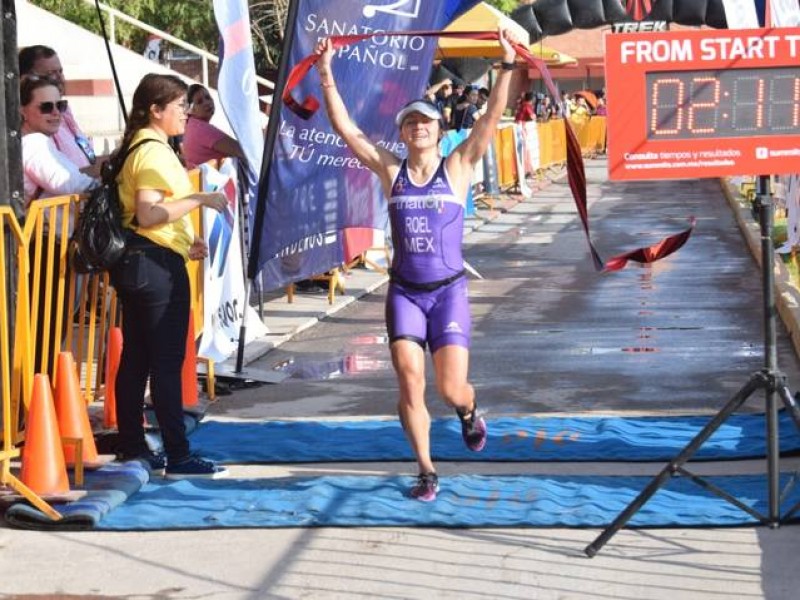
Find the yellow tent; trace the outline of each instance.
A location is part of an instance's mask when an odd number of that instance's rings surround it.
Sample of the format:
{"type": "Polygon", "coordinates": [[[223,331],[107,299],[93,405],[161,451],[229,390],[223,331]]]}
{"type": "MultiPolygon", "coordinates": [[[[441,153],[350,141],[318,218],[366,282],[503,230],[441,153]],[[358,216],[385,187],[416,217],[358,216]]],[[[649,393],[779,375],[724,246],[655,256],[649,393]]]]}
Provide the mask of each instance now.
{"type": "MultiPolygon", "coordinates": [[[[520,25],[489,4],[481,2],[451,23],[444,31],[456,32],[461,31],[495,31],[501,26],[511,32],[520,41],[528,40],[529,36],[526,30],[520,25]]],[[[498,59],[502,58],[501,49],[497,42],[441,37],[439,43],[436,58],[477,58],[498,59]]],[[[537,43],[528,46],[534,57],[544,60],[546,64],[562,66],[577,62],[574,58],[537,43]]]]}

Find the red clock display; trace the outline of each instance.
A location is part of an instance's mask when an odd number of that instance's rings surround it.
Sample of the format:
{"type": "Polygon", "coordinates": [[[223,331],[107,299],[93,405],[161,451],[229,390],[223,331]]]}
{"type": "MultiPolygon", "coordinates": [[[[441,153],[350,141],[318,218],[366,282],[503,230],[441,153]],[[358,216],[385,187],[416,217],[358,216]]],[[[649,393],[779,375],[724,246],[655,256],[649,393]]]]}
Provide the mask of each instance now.
{"type": "Polygon", "coordinates": [[[737,69],[718,71],[681,71],[646,73],[647,104],[647,139],[679,139],[782,135],[800,135],[800,68],[766,68],[762,69],[737,69]]]}
{"type": "Polygon", "coordinates": [[[605,66],[607,105],[607,152],[610,180],[652,180],[751,175],[797,173],[800,165],[800,27],[731,30],[680,30],[664,32],[609,34],[605,36],[605,66]]]}

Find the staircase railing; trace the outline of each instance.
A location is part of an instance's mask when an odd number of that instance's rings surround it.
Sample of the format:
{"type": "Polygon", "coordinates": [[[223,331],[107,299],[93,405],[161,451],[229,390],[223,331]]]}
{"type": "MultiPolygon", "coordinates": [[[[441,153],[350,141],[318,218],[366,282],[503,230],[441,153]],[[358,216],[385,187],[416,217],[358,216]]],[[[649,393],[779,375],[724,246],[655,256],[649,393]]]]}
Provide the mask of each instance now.
{"type": "MultiPolygon", "coordinates": [[[[199,56],[201,60],[202,70],[202,82],[205,87],[209,88],[209,61],[219,65],[219,59],[216,55],[184,41],[134,18],[110,6],[100,3],[100,9],[109,15],[109,28],[108,33],[111,42],[116,44],[116,19],[122,21],[157,36],[171,44],[191,52],[199,56]]],[[[274,89],[274,83],[262,77],[257,76],[256,81],[270,89],[274,89]]],[[[95,5],[94,0],[84,0],[88,4],[95,5]]]]}

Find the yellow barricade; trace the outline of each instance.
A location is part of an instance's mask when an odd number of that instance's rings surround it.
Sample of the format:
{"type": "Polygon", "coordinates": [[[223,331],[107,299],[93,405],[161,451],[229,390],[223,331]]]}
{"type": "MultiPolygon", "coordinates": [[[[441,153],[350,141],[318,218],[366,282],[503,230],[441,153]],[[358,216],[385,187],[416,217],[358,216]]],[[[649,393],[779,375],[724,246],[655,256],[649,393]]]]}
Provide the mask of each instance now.
{"type": "Polygon", "coordinates": [[[501,189],[506,189],[515,186],[517,183],[516,154],[513,127],[502,127],[497,130],[494,138],[494,142],[497,160],[498,176],[498,183],[501,189]]]}
{"type": "Polygon", "coordinates": [[[605,152],[606,146],[606,128],[607,122],[605,116],[593,116],[589,123],[588,146],[588,150],[593,153],[601,152],[605,152]]]}
{"type": "Polygon", "coordinates": [[[9,487],[25,498],[37,508],[54,520],[61,519],[61,514],[11,472],[11,461],[20,459],[20,451],[17,446],[23,435],[19,420],[23,398],[30,398],[32,391],[32,361],[30,335],[31,330],[29,285],[30,277],[28,246],[24,233],[10,207],[4,205],[0,210],[0,309],[4,317],[0,320],[0,387],[2,410],[2,438],[0,446],[0,486],[9,487]],[[17,260],[11,260],[14,254],[17,260]]]}
{"type": "Polygon", "coordinates": [[[28,376],[32,377],[34,373],[45,373],[55,380],[54,366],[59,352],[68,350],[72,353],[79,371],[83,398],[88,403],[103,395],[103,367],[105,360],[107,330],[119,321],[116,296],[107,274],[78,275],[68,270],[68,242],[71,226],[80,208],[80,200],[76,195],[37,200],[29,207],[23,232],[21,252],[29,257],[28,277],[19,284],[29,283],[30,329],[26,337],[33,363],[28,376]]]}
{"type": "MultiPolygon", "coordinates": [[[[189,261],[187,264],[187,270],[189,275],[191,304],[195,329],[195,339],[202,333],[204,320],[203,287],[203,261],[189,261]]],[[[201,219],[201,210],[193,210],[190,215],[196,236],[202,237],[203,233],[201,219]]],[[[195,191],[202,191],[202,172],[198,169],[192,169],[188,174],[193,187],[195,191]]],[[[217,163],[213,167],[218,168],[217,163]]]]}
{"type": "Polygon", "coordinates": [[[553,136],[550,141],[553,147],[553,154],[554,164],[559,165],[566,164],[567,158],[566,132],[565,130],[566,124],[564,120],[556,120],[554,123],[554,127],[553,136]]]}
{"type": "Polygon", "coordinates": [[[606,118],[603,116],[593,116],[589,118],[580,120],[572,120],[571,123],[578,139],[583,155],[594,155],[605,150],[606,126],[606,118]]]}
{"type": "MultiPolygon", "coordinates": [[[[23,398],[29,398],[32,388],[32,346],[30,342],[30,303],[28,268],[29,257],[21,228],[11,208],[3,205],[0,210],[0,307],[3,317],[0,321],[0,391],[2,395],[2,448],[0,458],[7,459],[19,455],[13,448],[22,437],[19,420],[23,398]],[[12,295],[8,285],[13,283],[16,294],[12,295]]],[[[7,466],[4,462],[3,467],[4,473],[7,466]]]]}
{"type": "MultiPolygon", "coordinates": [[[[29,307],[18,311],[14,339],[20,351],[15,357],[15,367],[22,375],[25,391],[10,397],[29,401],[34,373],[46,373],[54,380],[54,367],[59,351],[72,351],[79,372],[83,397],[86,403],[105,398],[104,376],[109,328],[120,324],[121,313],[116,294],[107,274],[77,275],[68,270],[68,242],[71,225],[79,211],[81,201],[76,195],[36,200],[29,208],[18,244],[20,271],[18,285],[19,307],[29,307]]],[[[203,330],[202,261],[189,261],[188,266],[196,338],[203,330]]],[[[200,211],[192,211],[191,215],[196,232],[201,235],[200,211]]],[[[200,170],[194,170],[189,173],[195,189],[200,190],[200,170]]]]}

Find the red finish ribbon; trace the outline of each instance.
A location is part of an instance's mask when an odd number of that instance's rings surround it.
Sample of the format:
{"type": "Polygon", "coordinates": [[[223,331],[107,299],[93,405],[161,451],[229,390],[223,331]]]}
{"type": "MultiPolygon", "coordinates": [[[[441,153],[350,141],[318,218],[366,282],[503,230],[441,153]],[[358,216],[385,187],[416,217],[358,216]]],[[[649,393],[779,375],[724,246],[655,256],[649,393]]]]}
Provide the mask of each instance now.
{"type": "MultiPolygon", "coordinates": [[[[568,119],[564,119],[566,134],[568,183],[582,224],[596,270],[607,272],[621,270],[630,261],[646,264],[655,262],[673,253],[683,246],[689,238],[695,225],[695,219],[690,217],[690,226],[680,233],[664,238],[655,244],[614,256],[607,261],[602,260],[591,239],[589,225],[585,171],[581,147],[568,119]]],[[[294,66],[288,76],[282,98],[283,103],[293,112],[306,121],[319,109],[320,103],[314,96],[309,96],[299,103],[291,94],[319,59],[319,55],[313,53],[294,66]]],[[[444,37],[494,41],[499,39],[497,31],[464,31],[454,32],[432,31],[397,31],[354,35],[334,36],[330,38],[334,49],[340,48],[378,36],[444,37]]],[[[533,56],[528,48],[520,43],[512,43],[515,52],[527,63],[539,70],[551,96],[557,100],[560,96],[544,61],[533,56]]]]}

